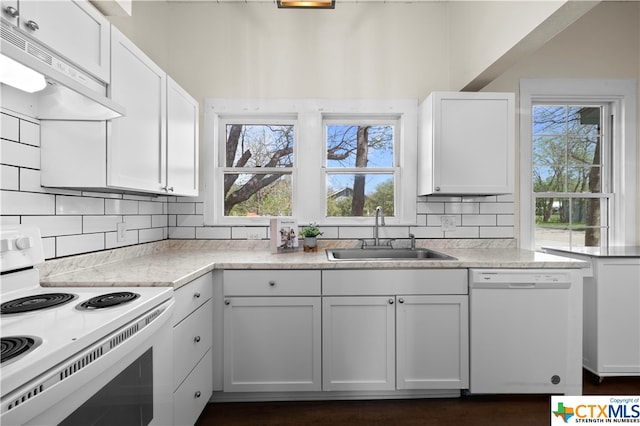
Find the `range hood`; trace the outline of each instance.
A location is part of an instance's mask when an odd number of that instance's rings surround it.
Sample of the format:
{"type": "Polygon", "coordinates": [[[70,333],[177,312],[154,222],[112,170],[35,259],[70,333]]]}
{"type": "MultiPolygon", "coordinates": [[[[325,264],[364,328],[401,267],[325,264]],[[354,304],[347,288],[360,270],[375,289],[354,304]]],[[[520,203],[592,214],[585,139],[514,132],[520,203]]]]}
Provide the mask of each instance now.
{"type": "Polygon", "coordinates": [[[96,79],[55,54],[43,46],[26,37],[13,27],[7,26],[2,21],[0,43],[0,50],[2,54],[24,65],[45,76],[46,88],[36,93],[37,101],[37,118],[43,120],[83,120],[97,121],[108,120],[125,115],[125,108],[106,97],[106,84],[96,79]]]}

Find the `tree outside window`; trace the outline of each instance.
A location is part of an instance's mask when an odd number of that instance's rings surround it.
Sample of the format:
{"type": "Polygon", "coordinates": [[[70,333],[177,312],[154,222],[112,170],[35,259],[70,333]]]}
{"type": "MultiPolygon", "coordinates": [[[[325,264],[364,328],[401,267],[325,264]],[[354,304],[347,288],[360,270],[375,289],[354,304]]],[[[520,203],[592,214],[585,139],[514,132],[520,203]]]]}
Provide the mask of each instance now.
{"type": "Polygon", "coordinates": [[[395,176],[396,170],[394,162],[394,126],[390,124],[341,123],[331,121],[326,124],[326,189],[327,207],[326,216],[331,217],[350,217],[372,216],[377,206],[382,206],[385,215],[390,217],[395,215],[395,176]]]}
{"type": "Polygon", "coordinates": [[[574,247],[599,246],[606,243],[607,231],[607,208],[609,195],[606,186],[603,156],[603,110],[602,106],[584,105],[536,105],[533,109],[533,189],[535,201],[536,246],[570,246],[574,247]]]}

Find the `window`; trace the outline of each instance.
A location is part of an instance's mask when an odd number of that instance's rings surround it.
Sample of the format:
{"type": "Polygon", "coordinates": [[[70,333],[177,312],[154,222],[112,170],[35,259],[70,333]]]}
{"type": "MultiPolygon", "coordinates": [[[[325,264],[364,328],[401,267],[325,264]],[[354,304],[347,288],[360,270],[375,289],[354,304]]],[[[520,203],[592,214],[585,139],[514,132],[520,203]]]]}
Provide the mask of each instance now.
{"type": "Polygon", "coordinates": [[[381,206],[386,217],[393,217],[395,213],[395,186],[396,176],[399,171],[394,153],[397,139],[395,133],[396,121],[382,120],[374,120],[367,122],[363,120],[351,120],[327,119],[325,123],[326,143],[326,196],[327,204],[326,217],[365,216],[373,216],[377,206],[381,206]]]}
{"type": "Polygon", "coordinates": [[[609,201],[612,196],[609,187],[609,127],[606,118],[610,116],[607,105],[534,105],[532,110],[533,160],[533,194],[535,198],[535,235],[536,249],[545,246],[584,247],[607,247],[609,223],[608,217],[609,201]]]}
{"type": "Polygon", "coordinates": [[[207,147],[205,197],[205,225],[265,225],[272,216],[295,217],[300,223],[311,222],[327,225],[369,225],[377,205],[382,206],[388,224],[416,224],[417,100],[372,101],[328,100],[238,100],[208,99],[205,103],[205,142],[207,147]]]}
{"type": "Polygon", "coordinates": [[[636,85],[632,80],[587,80],[573,79],[565,80],[523,79],[520,83],[521,118],[520,129],[521,184],[520,189],[520,227],[521,247],[535,249],[547,246],[576,248],[588,246],[606,247],[610,245],[631,244],[635,243],[637,194],[636,187],[636,161],[627,161],[636,158],[636,85]]]}
{"type": "Polygon", "coordinates": [[[275,120],[259,124],[255,121],[223,120],[220,129],[225,133],[220,139],[225,141],[222,147],[225,163],[221,170],[223,184],[224,216],[292,216],[292,172],[294,164],[294,131],[295,127],[293,123],[279,123],[275,120]]]}

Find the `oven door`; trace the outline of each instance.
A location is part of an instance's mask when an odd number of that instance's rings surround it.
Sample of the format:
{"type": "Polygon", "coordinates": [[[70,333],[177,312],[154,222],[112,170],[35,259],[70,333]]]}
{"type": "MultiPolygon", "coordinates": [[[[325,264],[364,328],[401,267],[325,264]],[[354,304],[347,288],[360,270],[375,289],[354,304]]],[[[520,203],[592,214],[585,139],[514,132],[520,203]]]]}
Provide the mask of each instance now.
{"type": "Polygon", "coordinates": [[[120,426],[137,425],[171,425],[173,420],[172,364],[173,360],[171,319],[174,300],[169,300],[126,326],[121,328],[54,369],[24,386],[6,397],[3,402],[4,413],[0,419],[1,425],[116,425],[120,426]],[[12,401],[11,405],[5,406],[7,400],[12,401]]]}

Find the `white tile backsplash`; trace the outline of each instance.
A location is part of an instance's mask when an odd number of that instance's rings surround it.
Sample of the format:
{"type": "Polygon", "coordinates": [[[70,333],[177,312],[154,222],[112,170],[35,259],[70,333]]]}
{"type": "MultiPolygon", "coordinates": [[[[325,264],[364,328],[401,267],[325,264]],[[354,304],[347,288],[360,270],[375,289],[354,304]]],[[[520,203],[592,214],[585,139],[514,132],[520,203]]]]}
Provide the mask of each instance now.
{"type": "Polygon", "coordinates": [[[40,145],[40,127],[38,124],[28,121],[24,120],[20,120],[20,142],[22,143],[39,147],[40,145]]]}
{"type": "Polygon", "coordinates": [[[101,233],[97,233],[95,234],[87,234],[68,236],[62,236],[56,237],[56,257],[67,256],[101,250],[105,250],[105,234],[101,233]]]}
{"type": "Polygon", "coordinates": [[[33,193],[13,191],[1,191],[0,198],[0,214],[5,215],[51,215],[55,214],[55,196],[50,194],[33,193]]]}
{"type": "Polygon", "coordinates": [[[138,214],[139,210],[139,202],[134,200],[112,199],[106,199],[105,202],[105,214],[112,214],[129,215],[138,214]]]}
{"type": "MultiPolygon", "coordinates": [[[[227,239],[268,238],[268,226],[253,227],[203,226],[204,196],[194,197],[159,196],[102,192],[87,192],[71,189],[47,188],[40,186],[40,134],[37,120],[18,118],[3,110],[0,126],[2,155],[0,161],[2,169],[1,179],[0,221],[3,225],[23,223],[35,224],[43,230],[46,259],[168,239],[227,239]],[[116,222],[125,221],[128,228],[125,241],[118,243],[115,232],[116,222]]],[[[410,231],[418,238],[440,239],[445,238],[514,238],[514,198],[512,194],[495,196],[437,196],[417,197],[417,210],[416,223],[409,226],[386,226],[379,229],[382,238],[407,238],[410,231]],[[443,214],[456,216],[458,227],[453,231],[442,232],[440,219],[443,214]]],[[[373,238],[373,226],[323,226],[322,238],[341,239],[373,238]]]]}
{"type": "Polygon", "coordinates": [[[72,196],[58,195],[56,198],[56,215],[63,215],[71,214],[78,215],[98,215],[105,214],[105,200],[101,198],[86,197],[78,196],[72,196]]]}
{"type": "Polygon", "coordinates": [[[45,255],[47,259],[166,239],[168,235],[167,196],[126,195],[106,192],[83,192],[78,190],[41,187],[40,182],[40,132],[37,120],[30,121],[7,114],[2,111],[0,124],[2,157],[1,161],[0,224],[5,225],[22,223],[38,226],[42,231],[45,255]],[[129,229],[124,242],[116,242],[116,223],[126,220],[129,229]]]}
{"type": "Polygon", "coordinates": [[[16,117],[4,113],[0,115],[0,138],[15,141],[19,141],[19,136],[20,120],[16,117]]]}
{"type": "Polygon", "coordinates": [[[122,216],[112,215],[105,215],[103,216],[83,216],[83,232],[88,233],[107,232],[111,232],[116,231],[116,224],[122,221],[122,216]]]}
{"type": "Polygon", "coordinates": [[[0,142],[0,158],[2,158],[2,163],[8,165],[20,166],[35,169],[40,169],[40,149],[37,147],[3,139],[0,142]]]}
{"type": "Polygon", "coordinates": [[[42,236],[49,236],[66,235],[81,234],[83,231],[82,220],[82,216],[24,216],[22,219],[22,224],[25,224],[39,227],[42,236]]]}
{"type": "Polygon", "coordinates": [[[13,190],[19,190],[19,168],[17,167],[1,165],[0,168],[0,189],[13,190]]]}

